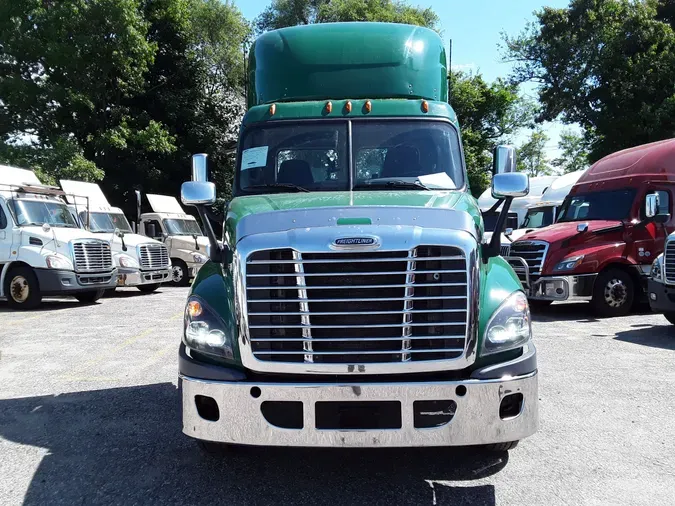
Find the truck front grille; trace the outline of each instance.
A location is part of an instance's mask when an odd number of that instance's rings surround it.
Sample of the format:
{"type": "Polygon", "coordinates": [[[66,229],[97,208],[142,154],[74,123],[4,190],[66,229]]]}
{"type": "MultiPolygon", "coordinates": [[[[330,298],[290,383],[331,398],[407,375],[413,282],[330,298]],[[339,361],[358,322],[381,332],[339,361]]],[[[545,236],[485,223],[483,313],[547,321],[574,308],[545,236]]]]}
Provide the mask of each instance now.
{"type": "Polygon", "coordinates": [[[500,249],[500,255],[503,257],[508,257],[510,253],[511,247],[511,245],[509,244],[501,244],[500,249]]]}
{"type": "Polygon", "coordinates": [[[675,284],[675,241],[668,241],[666,245],[664,256],[664,265],[665,279],[667,283],[671,284],[675,284]]]}
{"type": "Polygon", "coordinates": [[[526,272],[529,273],[529,283],[533,283],[540,277],[548,248],[548,243],[541,241],[516,241],[510,245],[510,252],[508,260],[524,286],[526,286],[528,278],[526,272]],[[528,265],[526,269],[522,261],[528,265]]]}
{"type": "Polygon", "coordinates": [[[413,361],[450,360],[463,356],[467,331],[467,261],[462,249],[446,246],[420,246],[408,251],[300,253],[291,249],[277,249],[254,252],[247,259],[246,285],[249,332],[253,354],[259,361],[337,364],[404,362],[413,361]]]}
{"type": "Polygon", "coordinates": [[[167,248],[161,244],[143,244],[138,246],[140,263],[141,269],[146,270],[167,268],[169,264],[169,256],[167,248]]]}
{"type": "Polygon", "coordinates": [[[73,252],[75,263],[75,270],[78,272],[93,272],[110,271],[113,267],[113,263],[110,245],[106,241],[92,240],[77,241],[72,243],[73,252]]]}

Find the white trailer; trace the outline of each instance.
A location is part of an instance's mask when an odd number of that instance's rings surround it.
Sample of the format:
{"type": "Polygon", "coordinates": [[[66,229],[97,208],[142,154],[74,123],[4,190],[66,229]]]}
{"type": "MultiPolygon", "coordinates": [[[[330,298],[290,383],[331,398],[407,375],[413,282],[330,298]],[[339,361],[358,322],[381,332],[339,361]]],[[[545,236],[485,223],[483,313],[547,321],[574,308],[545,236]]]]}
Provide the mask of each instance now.
{"type": "Polygon", "coordinates": [[[203,233],[196,219],[192,216],[186,213],[174,197],[154,194],[146,194],[153,212],[140,214],[140,223],[138,229],[138,233],[163,242],[169,251],[172,267],[171,283],[176,286],[187,286],[208,259],[207,253],[208,239],[203,233]]]}
{"type": "Polygon", "coordinates": [[[171,265],[168,250],[164,244],[153,239],[134,233],[122,209],[111,206],[98,184],[61,179],[60,183],[73,210],[82,226],[101,238],[109,241],[113,251],[113,258],[118,269],[117,286],[126,286],[137,287],[141,292],[148,293],[155,291],[161,284],[170,280],[171,274],[171,265]],[[88,203],[88,210],[84,205],[88,203]]]}
{"type": "Polygon", "coordinates": [[[7,300],[10,307],[21,309],[32,309],[39,306],[44,296],[72,296],[84,303],[91,303],[99,299],[106,290],[116,286],[118,272],[113,260],[110,243],[79,227],[64,201],[64,192],[58,188],[43,185],[32,171],[14,167],[0,165],[0,298],[7,300]]]}

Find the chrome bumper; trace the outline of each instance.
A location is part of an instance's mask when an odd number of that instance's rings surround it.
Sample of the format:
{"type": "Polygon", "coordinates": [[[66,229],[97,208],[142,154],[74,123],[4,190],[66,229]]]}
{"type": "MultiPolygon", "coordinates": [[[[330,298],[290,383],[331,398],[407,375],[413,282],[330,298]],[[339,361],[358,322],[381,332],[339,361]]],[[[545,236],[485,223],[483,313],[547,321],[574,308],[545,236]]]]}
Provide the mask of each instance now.
{"type": "Polygon", "coordinates": [[[471,380],[421,383],[294,384],[204,381],[184,376],[179,377],[182,393],[183,419],[183,433],[194,438],[217,442],[267,446],[374,447],[404,447],[477,445],[520,440],[535,433],[538,428],[538,384],[536,371],[526,375],[495,380],[471,380]],[[317,429],[315,403],[322,401],[336,402],[373,401],[400,401],[401,427],[394,429],[317,429]],[[451,400],[456,401],[456,410],[453,418],[443,426],[432,428],[415,428],[414,423],[414,401],[451,400]],[[302,403],[302,429],[280,428],[269,423],[261,412],[261,405],[266,401],[294,401],[302,403]],[[510,394],[523,394],[521,413],[512,418],[502,419],[499,412],[502,399],[510,394]],[[217,421],[205,420],[198,412],[195,396],[211,397],[218,404],[219,416],[217,421]]]}
{"type": "Polygon", "coordinates": [[[127,268],[118,268],[117,287],[130,287],[149,284],[162,283],[169,281],[171,274],[171,270],[169,266],[168,268],[148,271],[143,271],[139,269],[127,268]]]}
{"type": "Polygon", "coordinates": [[[591,300],[593,293],[593,288],[597,273],[573,276],[563,276],[541,277],[532,283],[526,291],[529,298],[535,300],[566,301],[587,301],[591,300]]]}

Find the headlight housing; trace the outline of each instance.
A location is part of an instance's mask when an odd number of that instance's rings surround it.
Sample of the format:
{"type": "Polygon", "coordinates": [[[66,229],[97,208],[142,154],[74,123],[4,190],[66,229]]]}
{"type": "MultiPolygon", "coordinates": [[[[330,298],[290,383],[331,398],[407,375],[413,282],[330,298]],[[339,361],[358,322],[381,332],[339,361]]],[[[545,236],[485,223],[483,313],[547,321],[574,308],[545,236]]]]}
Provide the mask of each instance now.
{"type": "Polygon", "coordinates": [[[73,270],[73,266],[71,262],[67,259],[61,256],[55,255],[50,255],[46,257],[46,263],[48,268],[52,269],[73,270]]]}
{"type": "Polygon", "coordinates": [[[202,300],[196,296],[190,296],[187,302],[184,317],[184,329],[183,342],[189,348],[207,354],[233,359],[232,338],[221,318],[202,300]]]}
{"type": "Polygon", "coordinates": [[[657,256],[653,262],[651,268],[650,273],[650,277],[654,280],[663,283],[665,274],[663,264],[663,253],[662,255],[657,256]]]}
{"type": "Polygon", "coordinates": [[[580,255],[578,256],[570,257],[565,259],[561,262],[560,262],[554,267],[554,271],[570,271],[576,268],[580,265],[583,260],[584,256],[580,255]]]}
{"type": "Polygon", "coordinates": [[[209,258],[204,255],[199,253],[193,253],[193,261],[196,263],[201,264],[206,263],[206,262],[208,259],[209,258]]]}
{"type": "Polygon", "coordinates": [[[119,255],[118,259],[119,263],[120,266],[126,268],[139,268],[139,263],[133,258],[127,255],[119,255]]]}
{"type": "Polygon", "coordinates": [[[527,298],[521,290],[511,294],[494,313],[487,324],[483,341],[483,354],[491,354],[521,347],[531,339],[532,332],[531,327],[531,317],[527,298]]]}

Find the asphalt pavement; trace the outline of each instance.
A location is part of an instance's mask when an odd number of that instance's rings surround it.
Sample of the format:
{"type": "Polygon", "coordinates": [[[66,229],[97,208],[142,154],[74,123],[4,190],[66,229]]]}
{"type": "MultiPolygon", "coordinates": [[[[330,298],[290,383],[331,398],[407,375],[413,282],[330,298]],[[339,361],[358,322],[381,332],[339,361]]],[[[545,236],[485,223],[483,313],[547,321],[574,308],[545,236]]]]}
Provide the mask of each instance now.
{"type": "Polygon", "coordinates": [[[535,342],[539,351],[541,430],[509,453],[488,454],[474,449],[389,449],[367,450],[262,448],[238,448],[225,457],[206,456],[181,431],[180,403],[177,388],[177,350],[187,289],[164,288],[148,296],[133,289],[118,290],[115,295],[87,307],[70,300],[46,302],[39,311],[12,312],[0,301],[0,504],[280,504],[549,505],[675,505],[675,326],[647,311],[616,319],[595,319],[585,304],[556,305],[535,316],[535,342]]]}

